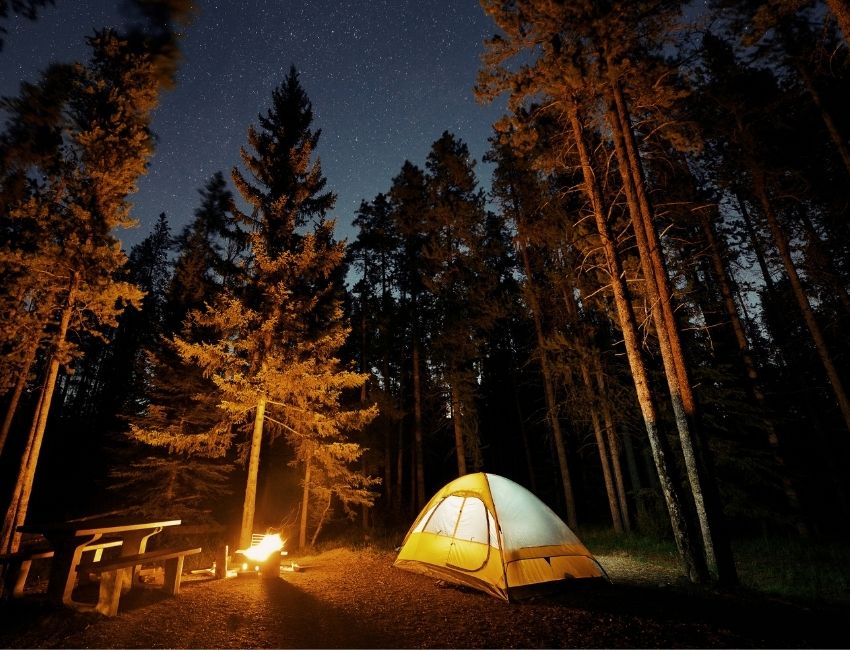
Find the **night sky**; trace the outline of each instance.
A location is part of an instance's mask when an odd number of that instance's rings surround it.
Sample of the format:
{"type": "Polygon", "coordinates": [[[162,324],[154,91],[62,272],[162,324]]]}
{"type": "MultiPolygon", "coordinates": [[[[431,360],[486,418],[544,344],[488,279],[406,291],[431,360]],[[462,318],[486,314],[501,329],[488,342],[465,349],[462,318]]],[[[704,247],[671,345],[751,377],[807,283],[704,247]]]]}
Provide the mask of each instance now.
{"type": "MultiPolygon", "coordinates": [[[[318,151],[330,188],[339,194],[334,216],[339,237],[354,238],[350,223],[361,200],[386,191],[406,158],[421,167],[433,141],[448,129],[467,143],[473,156],[480,162],[492,124],[504,108],[476,104],[472,90],[484,38],[493,34],[494,26],[476,0],[247,0],[235,1],[195,0],[199,11],[182,42],[183,59],[176,88],[164,95],[152,125],[159,141],[147,176],[141,179],[139,193],[131,197],[139,229],[117,233],[127,248],[143,238],[160,212],[166,212],[175,233],[189,220],[200,199],[196,191],[219,169],[229,180],[231,167],[239,161],[239,147],[245,144],[247,127],[270,107],[272,90],[280,84],[291,64],[295,65],[314,108],[314,126],[323,129],[318,151]]],[[[98,27],[122,25],[119,0],[57,0],[35,23],[16,19],[9,21],[4,50],[0,53],[0,95],[16,95],[21,80],[34,81],[49,62],[87,59],[84,37],[98,27]]],[[[487,185],[488,166],[478,163],[479,178],[487,185]]]]}

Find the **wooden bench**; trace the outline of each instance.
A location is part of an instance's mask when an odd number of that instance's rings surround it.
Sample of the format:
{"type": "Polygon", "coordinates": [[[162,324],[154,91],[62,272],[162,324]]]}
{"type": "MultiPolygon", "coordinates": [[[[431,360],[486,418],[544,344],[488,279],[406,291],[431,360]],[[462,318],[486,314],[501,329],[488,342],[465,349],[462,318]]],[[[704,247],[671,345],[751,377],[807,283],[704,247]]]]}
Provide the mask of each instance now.
{"type": "MultiPolygon", "coordinates": [[[[33,560],[52,558],[55,552],[50,548],[39,545],[19,550],[18,552],[0,555],[0,565],[6,566],[3,576],[3,597],[20,597],[23,593],[25,585],[33,560]]],[[[103,549],[120,546],[123,540],[117,539],[103,539],[86,546],[83,550],[83,553],[94,552],[93,561],[101,560],[103,549]]]]}
{"type": "Polygon", "coordinates": [[[123,584],[131,579],[133,568],[143,564],[164,562],[164,590],[170,595],[177,595],[179,591],[184,557],[202,552],[199,548],[163,549],[94,562],[85,562],[77,566],[78,574],[92,573],[101,575],[98,602],[94,609],[107,616],[116,616],[123,584]]]}

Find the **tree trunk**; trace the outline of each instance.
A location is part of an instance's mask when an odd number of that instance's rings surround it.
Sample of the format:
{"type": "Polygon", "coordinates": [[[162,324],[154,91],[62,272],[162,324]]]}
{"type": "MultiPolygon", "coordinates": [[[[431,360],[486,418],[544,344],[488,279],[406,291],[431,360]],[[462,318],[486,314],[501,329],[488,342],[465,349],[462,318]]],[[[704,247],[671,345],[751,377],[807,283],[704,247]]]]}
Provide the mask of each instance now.
{"type": "Polygon", "coordinates": [[[265,395],[259,397],[255,409],[255,417],[251,442],[248,471],[240,532],[240,548],[245,549],[250,548],[253,531],[260,456],[264,425],[264,415],[267,402],[265,395]]]}
{"type": "Polygon", "coordinates": [[[46,426],[56,382],[58,376],[72,314],[76,308],[77,297],[81,280],[77,272],[72,272],[69,281],[68,294],[59,320],[55,346],[50,358],[39,404],[36,410],[27,451],[23,457],[15,488],[15,494],[4,519],[3,546],[6,552],[13,553],[19,549],[21,535],[17,530],[25,521],[46,426]]]}
{"type": "Polygon", "coordinates": [[[797,213],[803,225],[809,244],[815,253],[815,257],[821,260],[820,274],[824,277],[830,293],[836,296],[846,313],[850,316],[850,298],[841,277],[834,269],[830,256],[824,247],[824,243],[814,226],[804,206],[798,206],[797,213]]]}
{"type": "Polygon", "coordinates": [[[27,382],[38,348],[39,337],[34,335],[32,341],[27,347],[24,358],[22,362],[18,377],[8,405],[0,433],[0,454],[2,454],[22,394],[27,382]]]}
{"type": "MultiPolygon", "coordinates": [[[[823,103],[821,96],[815,85],[808,68],[804,64],[797,56],[790,56],[811,99],[819,111],[823,122],[836,149],[849,175],[850,173],[850,149],[840,132],[831,113],[823,103]]],[[[783,39],[787,41],[792,37],[783,31],[783,39]]]]}
{"type": "Polygon", "coordinates": [[[464,476],[467,472],[466,451],[464,442],[461,405],[457,390],[454,386],[450,385],[450,401],[455,442],[456,457],[458,470],[458,476],[464,476]]]}
{"type": "Polygon", "coordinates": [[[308,515],[309,499],[311,477],[312,455],[312,450],[310,450],[305,461],[305,475],[303,488],[301,514],[299,533],[299,550],[304,550],[306,547],[306,539],[308,515]]]}
{"type": "Polygon", "coordinates": [[[396,509],[399,513],[402,508],[402,503],[404,487],[404,474],[403,470],[405,449],[404,440],[404,420],[402,417],[398,424],[398,444],[396,454],[396,480],[395,501],[396,509]]]}
{"type": "Polygon", "coordinates": [[[516,373],[511,371],[510,375],[515,408],[517,415],[527,472],[529,479],[529,484],[533,493],[537,493],[537,484],[536,475],[528,433],[526,426],[518,389],[516,382],[516,373]]]}
{"type": "Polygon", "coordinates": [[[615,305],[619,318],[637,396],[651,448],[653,459],[669,515],[674,538],[689,579],[694,582],[703,582],[707,576],[703,557],[694,547],[690,530],[681,508],[681,501],[668,464],[669,453],[666,442],[659,432],[657,411],[638,342],[637,327],[627,293],[622,265],[608,227],[600,189],[591,162],[579,116],[577,98],[573,97],[568,100],[569,118],[580,159],[586,194],[591,204],[611,279],[615,305]]]}
{"type": "Polygon", "coordinates": [[[424,452],[422,414],[421,378],[420,359],[420,346],[418,338],[413,339],[412,361],[414,414],[414,425],[415,493],[412,499],[417,511],[424,507],[425,503],[424,452]]]}
{"type": "Polygon", "coordinates": [[[18,509],[25,483],[24,474],[29,464],[36,437],[36,432],[41,410],[46,394],[45,387],[47,380],[46,375],[39,392],[39,398],[37,402],[27,439],[26,445],[21,457],[19,472],[7,510],[5,514],[0,542],[0,553],[12,553],[17,551],[18,541],[14,541],[18,509]]]}
{"type": "Polygon", "coordinates": [[[623,527],[626,532],[631,532],[630,514],[620,458],[618,442],[611,405],[607,392],[599,351],[597,349],[594,353],[594,367],[602,410],[614,478],[618,496],[619,506],[623,527]]]}
{"type": "MultiPolygon", "coordinates": [[[[547,415],[547,419],[555,443],[567,514],[568,524],[572,529],[577,525],[577,514],[574,493],[564,441],[559,419],[554,385],[545,344],[545,336],[542,325],[541,308],[532,284],[531,268],[526,247],[527,243],[523,241],[520,245],[520,250],[526,275],[527,289],[526,294],[532,314],[537,341],[538,355],[543,381],[547,415]]],[[[522,227],[520,221],[516,221],[520,237],[522,237],[522,227]]]]}
{"type": "Polygon", "coordinates": [[[809,531],[803,517],[798,493],[787,472],[785,459],[779,441],[773,418],[769,412],[756,366],[751,353],[744,326],[740,318],[734,296],[732,280],[729,276],[722,251],[711,220],[704,211],[700,211],[700,222],[708,247],[709,255],[715,278],[720,290],[725,310],[736,341],[744,368],[750,393],[765,416],[765,424],[767,432],[767,438],[780,478],[789,508],[799,534],[804,537],[809,537],[809,531]]]}
{"type": "MultiPolygon", "coordinates": [[[[333,493],[329,490],[326,504],[318,523],[310,542],[310,548],[316,547],[315,546],[317,539],[326,520],[332,501],[333,493]]],[[[364,504],[364,512],[368,512],[367,508],[364,504]]]]}
{"type": "Polygon", "coordinates": [[[788,241],[773,209],[767,193],[766,182],[762,171],[751,165],[754,190],[760,202],[769,227],[780,254],[794,296],[797,302],[830,382],[846,427],[850,431],[850,403],[832,358],[822,331],[806,295],[792,258],[788,241]]]}
{"type": "Polygon", "coordinates": [[[611,69],[611,88],[614,101],[609,107],[613,135],[630,209],[637,242],[644,271],[651,300],[658,305],[653,310],[661,351],[689,481],[703,538],[703,544],[709,569],[715,571],[720,582],[729,585],[738,583],[737,573],[724,521],[721,502],[712,470],[711,453],[707,443],[702,439],[701,422],[677,323],[673,309],[669,277],[654,222],[654,214],[646,190],[642,165],[627,105],[619,80],[615,78],[611,69]]]}
{"type": "Polygon", "coordinates": [[[597,447],[610,512],[615,533],[622,534],[623,526],[619,503],[609,462],[609,451],[606,444],[596,404],[593,398],[594,392],[590,374],[586,359],[581,359],[579,363],[585,388],[585,398],[590,411],[592,427],[597,447]]]}

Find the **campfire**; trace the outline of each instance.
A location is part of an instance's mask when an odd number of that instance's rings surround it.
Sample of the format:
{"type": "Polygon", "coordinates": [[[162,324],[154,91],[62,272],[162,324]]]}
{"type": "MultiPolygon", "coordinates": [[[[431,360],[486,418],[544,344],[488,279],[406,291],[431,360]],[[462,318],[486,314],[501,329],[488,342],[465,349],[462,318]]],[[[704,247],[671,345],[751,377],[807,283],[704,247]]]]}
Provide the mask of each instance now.
{"type": "Polygon", "coordinates": [[[246,549],[240,549],[235,552],[245,558],[237,575],[258,574],[266,575],[270,577],[278,575],[280,570],[280,556],[287,553],[282,550],[284,546],[284,541],[278,533],[261,535],[252,535],[252,545],[246,549]]]}

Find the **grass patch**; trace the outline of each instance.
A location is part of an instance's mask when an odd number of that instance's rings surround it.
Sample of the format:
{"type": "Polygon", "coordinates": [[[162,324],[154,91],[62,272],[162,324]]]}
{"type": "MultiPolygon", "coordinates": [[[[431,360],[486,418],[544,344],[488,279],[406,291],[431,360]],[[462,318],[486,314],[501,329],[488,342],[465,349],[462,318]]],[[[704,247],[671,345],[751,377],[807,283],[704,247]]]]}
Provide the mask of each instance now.
{"type": "MultiPolygon", "coordinates": [[[[794,539],[777,536],[737,540],[732,544],[741,586],[766,594],[800,600],[850,605],[850,546],[846,543],[794,539]]],[[[681,563],[674,542],[637,534],[616,536],[610,529],[581,529],[579,536],[592,553],[600,556],[627,557],[633,560],[661,566],[667,569],[681,571],[681,563]]]]}
{"type": "Polygon", "coordinates": [[[639,534],[617,535],[610,529],[589,528],[580,530],[578,536],[593,554],[620,557],[626,556],[660,565],[670,569],[677,569],[682,566],[675,545],[672,541],[639,534]]]}
{"type": "Polygon", "coordinates": [[[765,537],[737,541],[733,546],[741,585],[769,594],[812,601],[832,602],[846,605],[850,604],[850,546],[846,543],[801,540],[776,537],[765,537]]]}

